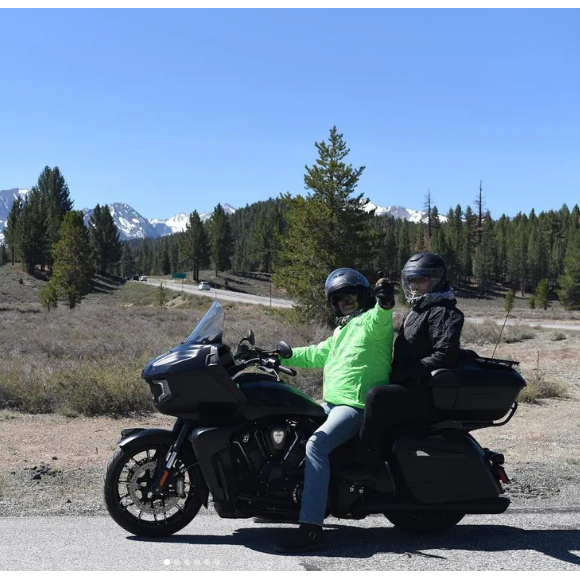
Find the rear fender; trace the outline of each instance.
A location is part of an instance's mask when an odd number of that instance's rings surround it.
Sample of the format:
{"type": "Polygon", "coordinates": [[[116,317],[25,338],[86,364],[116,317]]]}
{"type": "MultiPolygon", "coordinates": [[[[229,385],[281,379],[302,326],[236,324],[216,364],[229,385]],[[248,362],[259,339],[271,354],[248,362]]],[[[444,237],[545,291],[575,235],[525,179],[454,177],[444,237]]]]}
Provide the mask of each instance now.
{"type": "MultiPolygon", "coordinates": [[[[126,429],[122,431],[122,439],[118,442],[118,446],[126,452],[130,452],[143,445],[156,445],[163,444],[168,448],[175,443],[179,434],[174,431],[154,428],[148,429],[136,428],[138,429],[126,429]]],[[[203,504],[207,509],[208,505],[209,490],[198,465],[193,468],[195,490],[203,504]]],[[[187,465],[197,464],[198,462],[195,452],[190,442],[186,441],[182,446],[179,455],[183,462],[187,465]]]]}

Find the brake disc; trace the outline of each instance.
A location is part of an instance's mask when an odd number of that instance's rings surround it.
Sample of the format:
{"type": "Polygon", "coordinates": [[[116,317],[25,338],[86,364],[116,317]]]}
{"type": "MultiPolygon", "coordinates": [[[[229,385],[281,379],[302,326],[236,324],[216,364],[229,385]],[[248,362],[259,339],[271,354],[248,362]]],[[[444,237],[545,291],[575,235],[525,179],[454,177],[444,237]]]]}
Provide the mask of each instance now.
{"type": "Polygon", "coordinates": [[[153,483],[157,462],[152,461],[141,465],[131,474],[129,481],[129,493],[132,500],[137,507],[145,513],[156,515],[163,514],[174,508],[178,508],[179,497],[166,495],[161,496],[154,494],[151,490],[151,484],[153,483]]]}

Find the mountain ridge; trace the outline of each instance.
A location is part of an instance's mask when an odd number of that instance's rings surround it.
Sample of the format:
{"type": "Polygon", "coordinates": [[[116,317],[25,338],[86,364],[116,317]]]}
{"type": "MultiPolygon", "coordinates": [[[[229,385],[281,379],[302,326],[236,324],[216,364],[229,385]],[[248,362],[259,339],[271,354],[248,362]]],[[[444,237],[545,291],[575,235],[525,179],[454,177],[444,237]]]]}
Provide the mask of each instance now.
{"type": "MultiPolygon", "coordinates": [[[[123,202],[116,202],[107,204],[114,221],[119,230],[121,239],[126,240],[144,238],[156,238],[184,231],[189,219],[189,214],[181,212],[166,219],[154,218],[150,219],[146,218],[131,206],[123,202]]],[[[12,205],[18,198],[25,199],[29,190],[18,188],[0,190],[0,243],[5,239],[3,231],[12,205]]],[[[423,219],[425,212],[406,208],[399,206],[379,206],[370,202],[364,207],[368,212],[374,209],[377,216],[388,214],[396,218],[406,219],[417,224],[423,219]]],[[[83,212],[85,224],[87,224],[94,210],[84,207],[83,212]]],[[[221,205],[227,214],[232,215],[237,209],[227,203],[221,205]]],[[[202,221],[207,221],[211,216],[212,212],[203,212],[199,214],[202,221]]],[[[447,219],[443,216],[439,217],[443,220],[447,219]]]]}

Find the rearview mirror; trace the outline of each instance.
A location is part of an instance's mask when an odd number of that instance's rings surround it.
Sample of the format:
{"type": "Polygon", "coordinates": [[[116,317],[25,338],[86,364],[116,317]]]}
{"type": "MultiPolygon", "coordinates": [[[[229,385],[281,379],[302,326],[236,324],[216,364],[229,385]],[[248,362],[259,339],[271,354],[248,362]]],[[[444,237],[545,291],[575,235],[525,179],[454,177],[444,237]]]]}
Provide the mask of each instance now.
{"type": "Polygon", "coordinates": [[[281,357],[285,359],[290,358],[292,355],[292,348],[286,343],[282,341],[281,341],[277,343],[277,347],[276,349],[281,357]]]}
{"type": "Polygon", "coordinates": [[[246,335],[246,339],[253,347],[255,344],[255,339],[254,334],[252,330],[248,330],[246,335]]]}

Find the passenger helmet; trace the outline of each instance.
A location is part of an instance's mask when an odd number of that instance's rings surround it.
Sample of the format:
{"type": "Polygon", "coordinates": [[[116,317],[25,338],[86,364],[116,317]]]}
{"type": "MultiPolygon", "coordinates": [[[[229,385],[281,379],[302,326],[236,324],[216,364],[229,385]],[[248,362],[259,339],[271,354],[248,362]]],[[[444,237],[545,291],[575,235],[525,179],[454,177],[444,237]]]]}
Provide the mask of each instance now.
{"type": "Polygon", "coordinates": [[[429,293],[445,290],[449,287],[448,283],[447,268],[445,261],[438,255],[433,253],[423,252],[414,255],[407,261],[403,267],[401,279],[405,297],[410,304],[414,304],[425,295],[429,293]],[[423,279],[423,283],[418,287],[417,283],[418,279],[423,279]]]}

